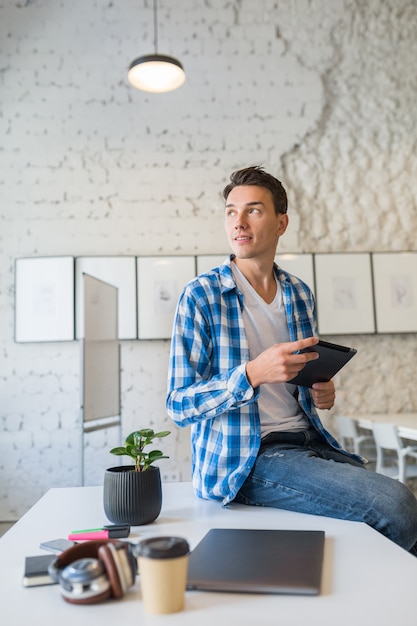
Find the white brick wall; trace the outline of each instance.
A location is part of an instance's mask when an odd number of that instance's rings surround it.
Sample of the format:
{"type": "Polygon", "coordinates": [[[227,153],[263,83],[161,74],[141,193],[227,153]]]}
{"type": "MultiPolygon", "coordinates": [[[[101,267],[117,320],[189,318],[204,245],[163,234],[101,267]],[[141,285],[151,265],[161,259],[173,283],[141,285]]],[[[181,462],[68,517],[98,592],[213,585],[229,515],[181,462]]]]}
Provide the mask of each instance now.
{"type": "MultiPolygon", "coordinates": [[[[222,229],[221,191],[233,169],[260,162],[282,179],[290,197],[290,227],[279,249],[296,252],[416,250],[417,220],[417,160],[415,145],[417,76],[415,70],[417,4],[411,0],[315,0],[272,0],[213,2],[182,0],[159,0],[159,51],[181,59],[188,75],[185,86],[172,94],[147,95],[128,86],[125,69],[134,57],[153,51],[152,12],[150,0],[126,1],[19,2],[8,0],[0,5],[0,251],[0,351],[0,519],[16,519],[50,487],[78,484],[80,455],[79,392],[79,344],[14,344],[14,259],[21,256],[190,254],[223,253],[227,248],[222,229]]],[[[332,339],[354,345],[360,350],[348,370],[338,378],[337,410],[344,411],[416,411],[416,335],[336,337],[332,339]]],[[[168,341],[122,343],[123,432],[148,424],[171,428],[164,410],[168,341]]],[[[114,461],[107,451],[115,442],[117,430],[87,436],[86,469],[89,484],[101,482],[103,469],[114,461]]],[[[179,469],[185,479],[189,476],[188,432],[173,428],[175,434],[164,442],[171,459],[162,467],[179,469]]]]}

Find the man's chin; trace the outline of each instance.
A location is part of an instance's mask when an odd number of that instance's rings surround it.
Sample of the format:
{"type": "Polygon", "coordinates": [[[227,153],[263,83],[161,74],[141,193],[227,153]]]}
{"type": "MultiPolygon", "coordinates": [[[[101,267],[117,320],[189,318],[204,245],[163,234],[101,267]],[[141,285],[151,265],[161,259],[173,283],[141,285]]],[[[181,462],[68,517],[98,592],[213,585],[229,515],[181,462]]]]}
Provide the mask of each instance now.
{"type": "Polygon", "coordinates": [[[255,255],[253,251],[247,249],[239,248],[238,249],[234,248],[233,253],[237,259],[243,259],[241,260],[253,258],[255,255]]]}

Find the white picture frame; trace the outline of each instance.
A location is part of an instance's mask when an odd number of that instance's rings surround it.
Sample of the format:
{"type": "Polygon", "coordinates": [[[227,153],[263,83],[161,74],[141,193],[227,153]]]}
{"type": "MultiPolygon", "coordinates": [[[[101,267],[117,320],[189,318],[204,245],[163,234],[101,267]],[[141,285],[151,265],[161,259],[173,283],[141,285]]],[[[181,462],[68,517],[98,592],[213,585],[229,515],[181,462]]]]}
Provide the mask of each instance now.
{"type": "Polygon", "coordinates": [[[195,256],[165,256],[161,257],[137,257],[137,287],[138,309],[138,339],[171,339],[174,317],[179,297],[186,283],[193,279],[196,275],[195,256]]]}
{"type": "Polygon", "coordinates": [[[372,253],[372,262],[374,282],[376,321],[377,333],[410,333],[417,332],[417,252],[382,252],[380,253],[372,253]]]}
{"type": "Polygon", "coordinates": [[[375,319],[371,259],[370,253],[316,253],[314,257],[318,326],[320,335],[345,334],[370,334],[375,333],[375,319]]]}
{"type": "Polygon", "coordinates": [[[309,286],[314,295],[315,293],[315,282],[314,273],[313,254],[309,253],[278,253],[275,257],[275,261],[278,265],[278,266],[299,278],[309,286]]]}
{"type": "Polygon", "coordinates": [[[83,274],[87,274],[118,288],[118,336],[119,340],[137,339],[137,331],[136,257],[132,256],[92,256],[90,257],[76,257],[75,262],[76,317],[76,338],[81,340],[84,336],[84,303],[83,274]]]}
{"type": "Polygon", "coordinates": [[[196,258],[196,265],[197,275],[207,272],[223,263],[228,256],[228,253],[217,255],[198,255],[196,258]]]}
{"type": "Polygon", "coordinates": [[[39,342],[70,341],[74,340],[74,258],[70,256],[56,257],[19,258],[15,260],[15,342],[39,342]]]}

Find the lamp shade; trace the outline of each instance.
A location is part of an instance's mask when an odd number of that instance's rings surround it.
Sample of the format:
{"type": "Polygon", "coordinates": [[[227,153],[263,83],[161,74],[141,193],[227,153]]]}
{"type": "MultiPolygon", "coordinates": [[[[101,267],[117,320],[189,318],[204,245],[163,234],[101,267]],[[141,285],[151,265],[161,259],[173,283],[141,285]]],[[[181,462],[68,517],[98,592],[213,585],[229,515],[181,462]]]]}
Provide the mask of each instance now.
{"type": "Polygon", "coordinates": [[[149,92],[159,93],[171,91],[180,87],[185,81],[185,72],[180,62],[172,57],[158,54],[142,55],[137,58],[130,64],[128,72],[128,79],[132,86],[138,89],[149,92]]]}

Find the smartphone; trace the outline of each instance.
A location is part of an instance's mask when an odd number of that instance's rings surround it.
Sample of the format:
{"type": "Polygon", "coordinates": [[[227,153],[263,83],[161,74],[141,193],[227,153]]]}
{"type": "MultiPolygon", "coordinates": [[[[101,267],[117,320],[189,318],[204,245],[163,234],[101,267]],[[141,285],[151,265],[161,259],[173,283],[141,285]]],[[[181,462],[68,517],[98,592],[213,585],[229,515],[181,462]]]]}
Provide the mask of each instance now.
{"type": "Polygon", "coordinates": [[[75,542],[64,538],[61,538],[49,541],[40,543],[40,548],[54,553],[59,554],[71,547],[75,545],[75,542]]]}

